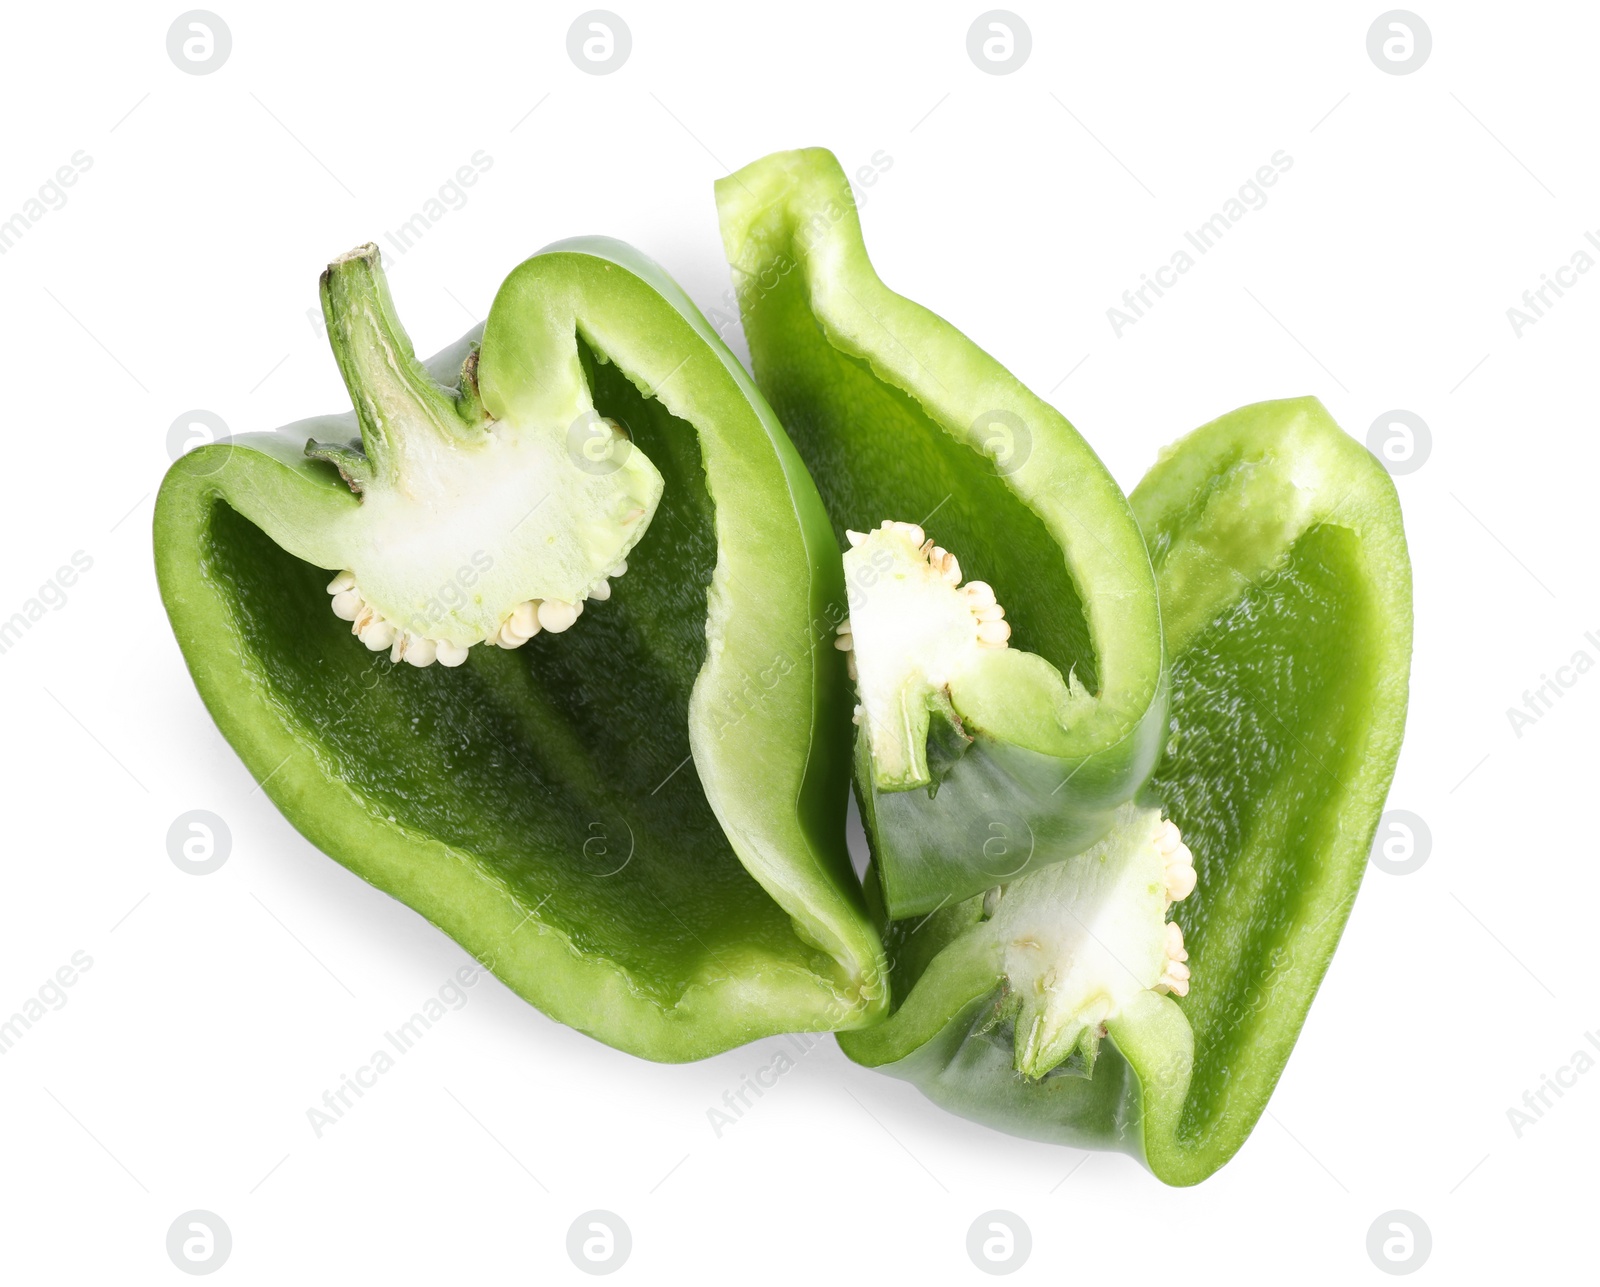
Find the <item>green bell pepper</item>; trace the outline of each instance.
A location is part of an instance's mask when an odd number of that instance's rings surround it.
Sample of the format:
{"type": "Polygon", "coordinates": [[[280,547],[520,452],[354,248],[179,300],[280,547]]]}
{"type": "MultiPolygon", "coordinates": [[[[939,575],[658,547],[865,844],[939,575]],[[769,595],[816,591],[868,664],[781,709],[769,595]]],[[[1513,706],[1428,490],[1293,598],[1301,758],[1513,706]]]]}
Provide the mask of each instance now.
{"type": "Polygon", "coordinates": [[[894,525],[859,536],[845,555],[859,695],[856,787],[874,863],[866,885],[891,953],[893,1013],[880,1025],[839,1035],[849,1057],[910,1081],[951,1111],[1023,1137],[1131,1152],[1168,1184],[1198,1183],[1229,1159],[1252,1130],[1285,1063],[1350,911],[1396,762],[1405,716],[1411,628],[1410,571],[1396,495],[1389,475],[1310,398],[1261,404],[1226,415],[1170,448],[1132,496],[1133,527],[1088,450],[1065,423],[947,324],[885,290],[868,265],[847,186],[831,155],[818,150],[772,156],[719,183],[718,196],[756,375],[817,477],[836,528],[929,514],[979,556],[1036,659],[987,674],[974,698],[951,581],[921,532],[894,525]],[[1024,774],[998,772],[1017,745],[1043,752],[1038,726],[1055,717],[1066,739],[1085,700],[1098,700],[1125,732],[1097,753],[1117,768],[1095,795],[1041,792],[1024,774]],[[974,816],[1020,816],[1039,836],[1050,808],[1064,815],[1047,857],[975,884],[956,855],[974,816]],[[986,467],[981,440],[963,432],[985,406],[1009,411],[1032,432],[1032,453],[1011,472],[986,467]],[[936,793],[908,792],[883,769],[912,765],[921,740],[936,793]],[[1051,663],[1068,674],[1066,702],[1041,680],[1051,663]],[[965,789],[961,771],[981,750],[982,789],[965,789]],[[1086,849],[1084,811],[1111,815],[1086,849]],[[896,620],[908,658],[887,656],[896,620]],[[1159,596],[1159,622],[1144,577],[1149,567],[1159,596]]]}
{"type": "Polygon", "coordinates": [[[654,1060],[692,1060],[776,1032],[837,1029],[873,1022],[886,1005],[882,950],[848,861],[843,832],[848,759],[816,753],[847,736],[849,698],[836,654],[810,646],[843,589],[829,526],[815,488],[759,392],[681,290],[653,263],[614,240],[560,242],[516,268],[498,292],[485,325],[427,363],[418,361],[396,315],[373,246],[332,263],[321,284],[328,334],[356,410],[196,449],[172,465],[157,500],[153,537],[161,595],[196,686],[219,727],[279,809],[313,844],[440,926],[534,1006],[610,1044],[654,1060]]]}
{"type": "Polygon", "coordinates": [[[868,262],[847,180],[830,152],[813,149],[770,156],[718,182],[717,200],[756,378],[816,479],[839,542],[855,545],[846,563],[850,616],[838,626],[860,682],[857,788],[883,897],[893,918],[926,913],[1081,852],[1101,839],[1155,765],[1165,730],[1166,682],[1154,572],[1128,501],[1094,453],[1066,420],[941,318],[886,289],[868,262]],[[978,579],[962,587],[962,567],[978,579]]]}

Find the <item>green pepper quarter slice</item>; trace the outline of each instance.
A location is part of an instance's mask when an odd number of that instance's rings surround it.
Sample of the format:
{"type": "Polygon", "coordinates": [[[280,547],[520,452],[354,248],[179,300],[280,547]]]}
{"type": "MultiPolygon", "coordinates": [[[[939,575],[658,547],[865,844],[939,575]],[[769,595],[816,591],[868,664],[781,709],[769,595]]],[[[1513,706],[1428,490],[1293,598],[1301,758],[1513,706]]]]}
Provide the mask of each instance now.
{"type": "Polygon", "coordinates": [[[439,925],[533,1005],[611,1045],[658,1061],[695,1059],[768,1034],[871,1023],[886,1005],[882,953],[844,849],[845,762],[818,752],[847,736],[849,698],[836,656],[811,642],[843,584],[821,500],[769,407],[687,297],[656,265],[615,240],[560,242],[519,266],[500,288],[484,327],[426,364],[414,357],[371,246],[335,261],[322,281],[329,334],[356,411],[203,447],[174,463],[158,496],[153,537],[161,593],[186,663],[215,722],[287,818],[324,852],[439,925]]]}
{"type": "Polygon", "coordinates": [[[869,264],[848,182],[831,152],[813,149],[771,155],[717,182],[721,224],[756,378],[816,479],[846,561],[848,612],[839,608],[839,644],[850,651],[860,688],[856,786],[883,896],[893,917],[923,914],[1083,850],[1101,839],[1155,764],[1164,732],[1165,692],[1161,628],[1152,567],[1126,497],[1072,425],[950,324],[885,287],[869,264]]]}
{"type": "Polygon", "coordinates": [[[1311,398],[1250,405],[1201,428],[1167,450],[1131,497],[1156,567],[1172,662],[1171,724],[1162,759],[1141,797],[1099,846],[1052,874],[1030,875],[922,920],[886,925],[898,1008],[884,1025],[840,1038],[850,1057],[910,1081],[951,1111],[1024,1137],[1131,1152],[1169,1184],[1198,1183],[1231,1158],[1257,1123],[1297,1037],[1353,905],[1394,769],[1406,713],[1412,617],[1410,571],[1397,497],[1388,473],[1311,398]],[[1192,892],[1175,904],[1160,897],[1158,805],[1179,828],[1193,859],[1192,892]],[[1176,977],[1142,956],[1168,902],[1176,977]],[[1081,950],[1089,938],[1111,950],[1104,962],[1081,950]]]}

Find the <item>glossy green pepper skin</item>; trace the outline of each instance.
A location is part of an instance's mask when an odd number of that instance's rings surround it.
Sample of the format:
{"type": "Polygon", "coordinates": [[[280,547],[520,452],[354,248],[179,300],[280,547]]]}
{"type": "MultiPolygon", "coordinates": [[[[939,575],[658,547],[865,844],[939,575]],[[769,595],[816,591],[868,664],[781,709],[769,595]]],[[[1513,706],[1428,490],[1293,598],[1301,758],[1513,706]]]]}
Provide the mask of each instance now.
{"type": "Polygon", "coordinates": [[[839,1038],[850,1057],[911,1081],[951,1111],[1025,1137],[1130,1152],[1170,1185],[1203,1181],[1236,1152],[1258,1120],[1287,1059],[1349,915],[1392,777],[1405,721],[1411,638],[1410,569],[1395,488],[1380,464],[1309,398],[1246,406],[1192,433],[1165,452],[1131,497],[1158,575],[1172,673],[1171,732],[1145,795],[1175,820],[1194,855],[1199,884],[1172,912],[1187,941],[1192,986],[1182,999],[1147,991],[1106,1024],[1108,1036],[1090,1076],[1065,1066],[1039,1079],[1016,1072],[1014,1034],[996,1016],[1008,989],[981,897],[919,922],[887,924],[897,1008],[886,1024],[839,1038]]]}
{"type": "MultiPolygon", "coordinates": [[[[330,856],[427,917],[545,1013],[616,1047],[655,1060],[694,1060],[768,1034],[870,1024],[886,1006],[882,949],[848,862],[843,830],[847,759],[816,753],[847,738],[849,697],[840,657],[812,644],[843,593],[837,553],[820,499],[771,410],[694,306],[657,266],[617,241],[584,239],[561,243],[520,265],[501,287],[484,328],[425,365],[413,358],[371,254],[334,264],[329,327],[359,411],[201,448],[174,463],[157,499],[153,544],[163,601],[196,686],[220,729],[288,820],[330,856]],[[660,504],[611,594],[559,635],[547,630],[514,651],[478,643],[456,667],[416,669],[367,650],[330,611],[325,585],[339,558],[311,563],[280,548],[302,523],[337,533],[368,498],[350,485],[377,478],[394,408],[385,399],[408,398],[437,421],[448,461],[480,426],[519,416],[558,443],[575,406],[625,424],[635,450],[661,478],[660,504]]],[[[552,487],[591,485],[578,458],[552,487]]],[[[440,628],[468,628],[454,609],[440,628]]]]}
{"type": "Polygon", "coordinates": [[[858,740],[857,790],[883,896],[894,918],[924,914],[1085,849],[1106,834],[1117,808],[1132,797],[1156,763],[1165,731],[1166,681],[1154,574],[1130,505],[1104,466],[1066,420],[944,320],[884,287],[868,261],[848,182],[831,152],[811,149],[769,156],[717,182],[717,202],[756,378],[816,479],[841,549],[848,529],[866,530],[888,520],[921,525],[959,559],[968,577],[989,583],[1009,616],[1012,646],[989,654],[929,712],[928,774],[912,778],[888,772],[858,740]]]}

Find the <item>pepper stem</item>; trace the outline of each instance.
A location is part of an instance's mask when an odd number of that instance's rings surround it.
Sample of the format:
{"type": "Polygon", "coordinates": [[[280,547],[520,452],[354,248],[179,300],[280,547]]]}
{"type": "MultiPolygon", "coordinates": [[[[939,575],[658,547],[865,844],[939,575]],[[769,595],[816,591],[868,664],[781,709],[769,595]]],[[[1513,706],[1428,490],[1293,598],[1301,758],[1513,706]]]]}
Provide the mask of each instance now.
{"type": "MultiPolygon", "coordinates": [[[[441,387],[419,361],[396,312],[376,245],[368,243],[338,258],[321,274],[320,291],[329,340],[358,417],[369,476],[393,482],[404,472],[408,446],[420,447],[419,437],[441,441],[460,440],[468,429],[455,392],[441,387]]],[[[348,462],[337,462],[349,480],[348,462]]]]}

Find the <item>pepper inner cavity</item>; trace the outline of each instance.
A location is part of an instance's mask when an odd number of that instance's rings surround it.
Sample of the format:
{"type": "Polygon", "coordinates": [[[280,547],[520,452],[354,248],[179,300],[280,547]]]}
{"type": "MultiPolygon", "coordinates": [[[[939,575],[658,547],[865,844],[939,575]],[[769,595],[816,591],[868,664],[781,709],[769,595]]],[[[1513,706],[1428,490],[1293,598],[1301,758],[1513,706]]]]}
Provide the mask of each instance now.
{"type": "MultiPolygon", "coordinates": [[[[988,890],[982,932],[992,938],[1001,952],[1005,980],[1004,1017],[1014,1024],[1016,1069],[1037,1079],[1075,1055],[1092,1068],[1100,1037],[1139,992],[1187,994],[1190,976],[1182,931],[1167,913],[1195,889],[1194,861],[1176,826],[1155,809],[1121,805],[1107,836],[1081,854],[988,890]]],[[[868,752],[874,782],[880,790],[909,790],[929,783],[928,742],[932,712],[951,709],[951,684],[1011,641],[1011,627],[987,582],[965,582],[957,556],[934,543],[919,525],[889,520],[867,533],[850,531],[844,559],[851,615],[839,625],[835,646],[847,653],[860,700],[853,714],[868,752]]]]}

